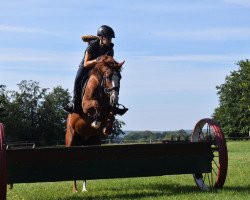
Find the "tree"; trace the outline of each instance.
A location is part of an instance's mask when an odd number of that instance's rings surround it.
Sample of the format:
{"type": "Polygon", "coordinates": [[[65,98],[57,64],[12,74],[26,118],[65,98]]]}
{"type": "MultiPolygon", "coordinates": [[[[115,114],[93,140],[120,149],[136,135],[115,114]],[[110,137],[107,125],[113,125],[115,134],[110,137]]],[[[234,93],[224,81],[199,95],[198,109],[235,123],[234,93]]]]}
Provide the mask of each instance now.
{"type": "Polygon", "coordinates": [[[68,90],[64,90],[61,86],[56,86],[58,87],[53,88],[52,92],[51,92],[44,97],[44,101],[40,108],[39,109],[39,129],[41,137],[42,142],[45,144],[52,144],[54,139],[55,140],[64,140],[65,131],[66,125],[66,116],[67,116],[64,110],[63,111],[63,106],[67,104],[69,101],[71,97],[68,90]]]}
{"type": "Polygon", "coordinates": [[[4,85],[0,85],[0,119],[1,119],[0,121],[2,121],[6,114],[5,111],[5,107],[7,106],[8,100],[6,89],[6,86],[4,85]]]}
{"type": "Polygon", "coordinates": [[[158,135],[148,130],[144,131],[135,131],[131,132],[127,135],[124,137],[124,141],[125,140],[131,141],[129,140],[136,141],[143,141],[147,140],[147,141],[151,140],[155,140],[158,139],[157,136],[158,135]]]}
{"type": "MultiPolygon", "coordinates": [[[[23,80],[18,85],[18,91],[8,91],[4,85],[0,85],[0,121],[4,123],[6,131],[7,140],[12,141],[39,141],[43,145],[49,145],[54,144],[55,140],[64,140],[66,124],[67,113],[63,110],[63,106],[67,104],[71,98],[69,91],[64,89],[60,86],[54,87],[50,92],[48,88],[41,88],[37,82],[31,80],[29,81],[23,80]]],[[[122,127],[125,123],[115,119],[110,138],[112,139],[119,136],[121,134],[126,134],[122,131],[122,127]]]]}
{"type": "Polygon", "coordinates": [[[220,125],[225,134],[232,137],[247,136],[250,130],[250,64],[249,60],[242,61],[238,62],[239,70],[231,72],[231,74],[225,78],[225,83],[215,88],[219,91],[217,93],[219,97],[219,107],[215,109],[213,117],[220,125]]]}
{"type": "Polygon", "coordinates": [[[25,80],[18,84],[19,91],[9,91],[9,105],[6,109],[8,113],[8,116],[5,122],[8,135],[13,139],[29,141],[30,140],[40,140],[39,130],[38,132],[39,124],[38,111],[43,102],[43,100],[46,94],[48,89],[41,88],[38,82],[32,81],[25,81],[25,80]]]}
{"type": "Polygon", "coordinates": [[[123,135],[126,133],[122,131],[122,126],[126,124],[122,121],[115,119],[113,125],[110,137],[111,140],[119,136],[119,135],[123,135]]]}

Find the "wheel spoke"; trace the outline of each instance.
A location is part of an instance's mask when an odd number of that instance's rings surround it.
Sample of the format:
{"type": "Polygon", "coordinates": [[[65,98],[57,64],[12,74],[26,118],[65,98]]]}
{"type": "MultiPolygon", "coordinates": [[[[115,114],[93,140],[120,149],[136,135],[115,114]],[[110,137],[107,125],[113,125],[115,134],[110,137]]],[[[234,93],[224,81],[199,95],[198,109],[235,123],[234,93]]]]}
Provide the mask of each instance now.
{"type": "Polygon", "coordinates": [[[212,190],[214,185],[213,178],[213,173],[212,172],[214,171],[211,171],[211,188],[212,190]]]}
{"type": "Polygon", "coordinates": [[[207,173],[208,179],[209,188],[211,188],[211,181],[210,180],[209,173],[207,173]]]}
{"type": "Polygon", "coordinates": [[[215,171],[213,167],[212,170],[216,175],[217,176],[218,175],[216,171],[215,171]]]}
{"type": "Polygon", "coordinates": [[[215,164],[219,171],[219,169],[220,169],[218,165],[217,164],[213,158],[214,165],[215,164]]]}

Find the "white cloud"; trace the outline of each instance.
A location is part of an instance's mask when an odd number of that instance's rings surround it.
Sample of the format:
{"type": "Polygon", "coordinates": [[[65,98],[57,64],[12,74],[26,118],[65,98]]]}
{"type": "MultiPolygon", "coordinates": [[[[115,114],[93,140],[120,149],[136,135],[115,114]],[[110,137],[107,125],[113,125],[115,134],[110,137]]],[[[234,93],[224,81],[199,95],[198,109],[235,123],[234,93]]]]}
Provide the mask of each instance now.
{"type": "Polygon", "coordinates": [[[155,62],[181,62],[185,61],[189,62],[221,62],[225,63],[232,62],[230,63],[243,59],[249,59],[250,57],[250,53],[246,54],[187,54],[181,55],[161,56],[154,56],[144,55],[136,56],[132,56],[128,59],[135,61],[133,62],[144,62],[142,63],[155,62]]]}
{"type": "Polygon", "coordinates": [[[122,75],[123,76],[122,83],[123,89],[120,93],[129,96],[135,95],[140,96],[147,95],[150,90],[152,95],[160,96],[172,92],[197,92],[201,93],[205,92],[216,93],[215,86],[223,83],[225,76],[229,74],[231,70],[236,70],[237,66],[234,64],[239,60],[247,58],[246,55],[176,55],[172,56],[143,56],[131,57],[126,61],[122,75]]]}
{"type": "Polygon", "coordinates": [[[223,0],[224,3],[238,5],[248,7],[250,7],[250,1],[248,0],[223,0]]]}
{"type": "Polygon", "coordinates": [[[206,41],[209,40],[221,41],[228,40],[235,40],[250,39],[250,28],[248,27],[227,27],[223,28],[209,28],[197,30],[176,30],[160,31],[152,32],[152,33],[151,37],[155,38],[155,37],[159,38],[160,37],[166,39],[180,39],[193,41],[202,40],[206,41]]]}
{"type": "Polygon", "coordinates": [[[134,4],[134,5],[129,7],[129,10],[136,12],[140,11],[142,12],[153,13],[151,12],[162,13],[190,12],[199,11],[210,10],[214,10],[217,6],[216,4],[208,3],[201,3],[197,2],[193,3],[189,1],[188,2],[188,3],[181,2],[177,2],[171,1],[173,2],[165,1],[156,1],[158,2],[152,1],[144,1],[138,4],[134,4]]]}
{"type": "Polygon", "coordinates": [[[54,35],[58,35],[58,33],[57,33],[43,29],[39,28],[33,28],[21,26],[16,26],[10,25],[0,24],[0,32],[5,32],[22,33],[30,33],[43,34],[54,35]]]}
{"type": "Polygon", "coordinates": [[[0,48],[0,69],[9,70],[7,69],[14,70],[12,69],[23,70],[29,70],[36,71],[34,70],[44,71],[48,71],[57,69],[61,71],[64,70],[71,70],[72,66],[78,66],[80,61],[82,57],[82,53],[80,52],[72,52],[50,51],[47,50],[45,51],[31,49],[13,48],[0,48]]]}

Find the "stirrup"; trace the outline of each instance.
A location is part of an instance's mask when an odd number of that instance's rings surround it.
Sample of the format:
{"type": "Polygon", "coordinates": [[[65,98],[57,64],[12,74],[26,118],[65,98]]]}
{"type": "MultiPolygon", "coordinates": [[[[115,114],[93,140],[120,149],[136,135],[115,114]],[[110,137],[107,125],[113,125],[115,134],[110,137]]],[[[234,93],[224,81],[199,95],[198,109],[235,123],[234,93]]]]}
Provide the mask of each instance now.
{"type": "Polygon", "coordinates": [[[124,114],[128,111],[128,107],[127,109],[124,105],[121,104],[118,104],[118,107],[115,107],[114,110],[114,114],[117,114],[122,116],[124,114]],[[119,106],[122,106],[124,108],[119,108],[119,106]]]}
{"type": "Polygon", "coordinates": [[[75,107],[74,103],[72,102],[68,103],[64,108],[64,110],[70,113],[72,113],[74,111],[75,107]]]}

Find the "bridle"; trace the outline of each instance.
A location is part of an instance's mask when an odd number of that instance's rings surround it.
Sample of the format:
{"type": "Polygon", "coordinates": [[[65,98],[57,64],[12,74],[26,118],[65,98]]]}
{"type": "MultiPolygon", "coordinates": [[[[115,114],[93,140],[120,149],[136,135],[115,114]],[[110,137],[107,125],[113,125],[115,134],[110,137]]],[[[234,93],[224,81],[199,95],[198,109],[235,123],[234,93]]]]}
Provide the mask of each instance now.
{"type": "Polygon", "coordinates": [[[106,88],[108,87],[105,87],[107,80],[108,79],[112,79],[113,76],[115,76],[119,77],[119,82],[120,80],[120,74],[119,76],[118,72],[111,72],[110,74],[106,74],[106,72],[102,78],[101,87],[101,89],[104,93],[105,94],[109,95],[114,91],[118,92],[119,95],[120,86],[119,85],[115,85],[115,83],[113,84],[112,82],[112,87],[106,88]]]}
{"type": "MultiPolygon", "coordinates": [[[[97,75],[99,80],[101,83],[100,87],[99,88],[99,96],[101,97],[101,101],[104,101],[109,105],[114,108],[117,105],[112,105],[111,102],[111,95],[115,93],[113,92],[117,92],[117,95],[119,95],[120,84],[116,85],[112,83],[112,87],[107,88],[106,85],[106,83],[108,79],[112,81],[113,83],[113,76],[116,76],[117,80],[115,80],[120,82],[121,77],[120,73],[115,71],[111,71],[110,73],[104,73],[104,75],[101,75],[99,71],[98,71],[97,75]],[[107,98],[102,98],[106,95],[107,96],[109,100],[105,99],[107,98]]],[[[93,117],[97,122],[100,117],[100,113],[96,110],[96,111],[93,117]]],[[[118,102],[117,103],[118,105],[118,102]]]]}

